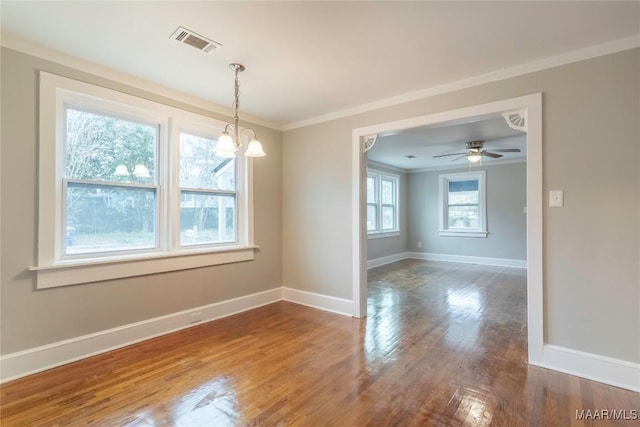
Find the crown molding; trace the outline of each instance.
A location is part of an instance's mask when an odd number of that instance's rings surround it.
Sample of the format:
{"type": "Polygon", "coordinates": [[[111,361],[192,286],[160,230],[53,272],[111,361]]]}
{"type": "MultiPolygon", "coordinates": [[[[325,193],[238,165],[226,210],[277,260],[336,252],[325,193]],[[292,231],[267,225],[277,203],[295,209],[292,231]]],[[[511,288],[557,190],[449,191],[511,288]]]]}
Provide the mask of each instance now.
{"type": "Polygon", "coordinates": [[[640,36],[633,36],[606,43],[600,44],[535,61],[514,66],[468,78],[372,102],[299,121],[284,124],[281,130],[286,131],[359,114],[412,101],[498,81],[548,69],[627,50],[640,47],[640,36]]]}
{"type": "Polygon", "coordinates": [[[384,168],[389,170],[392,171],[405,174],[408,173],[408,170],[399,167],[393,166],[377,161],[367,159],[367,164],[371,166],[373,168],[384,168]]]}
{"type": "MultiPolygon", "coordinates": [[[[416,173],[437,171],[458,170],[471,170],[468,163],[465,164],[463,163],[457,166],[437,166],[421,168],[407,170],[406,173],[411,174],[416,173]]],[[[498,167],[504,165],[514,164],[525,163],[527,162],[526,158],[519,158],[521,159],[502,160],[495,163],[486,163],[472,167],[471,168],[472,171],[477,169],[482,170],[479,168],[487,168],[498,167]]]]}
{"type": "MultiPolygon", "coordinates": [[[[234,116],[232,109],[220,105],[195,96],[184,93],[110,68],[36,44],[13,34],[3,32],[0,39],[0,45],[7,48],[32,56],[104,78],[162,96],[180,102],[215,113],[221,114],[230,117],[234,116]]],[[[242,121],[267,127],[275,130],[282,131],[282,124],[243,113],[242,121]]]]}

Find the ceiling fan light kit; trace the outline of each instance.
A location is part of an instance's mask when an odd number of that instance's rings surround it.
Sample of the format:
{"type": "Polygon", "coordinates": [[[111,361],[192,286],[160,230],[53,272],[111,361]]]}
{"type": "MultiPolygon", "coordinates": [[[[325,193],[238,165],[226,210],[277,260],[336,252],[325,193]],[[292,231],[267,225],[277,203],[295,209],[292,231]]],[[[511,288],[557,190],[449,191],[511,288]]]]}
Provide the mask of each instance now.
{"type": "Polygon", "coordinates": [[[484,141],[479,140],[469,141],[465,143],[466,153],[455,153],[433,156],[435,158],[454,156],[460,156],[450,162],[454,162],[462,158],[466,158],[470,163],[477,163],[484,157],[488,157],[496,159],[503,157],[503,154],[497,154],[497,152],[520,152],[521,150],[517,148],[513,148],[495,149],[491,151],[483,150],[484,141]]]}

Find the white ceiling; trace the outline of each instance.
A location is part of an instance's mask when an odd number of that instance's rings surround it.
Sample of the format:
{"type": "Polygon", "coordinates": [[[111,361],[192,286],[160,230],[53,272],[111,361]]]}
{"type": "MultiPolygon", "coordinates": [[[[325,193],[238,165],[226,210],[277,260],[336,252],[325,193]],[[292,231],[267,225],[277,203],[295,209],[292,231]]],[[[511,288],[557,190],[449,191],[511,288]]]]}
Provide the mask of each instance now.
{"type": "Polygon", "coordinates": [[[367,2],[224,2],[154,1],[107,1],[29,2],[1,1],[2,40],[15,40],[51,49],[226,106],[231,105],[233,76],[227,65],[232,62],[242,62],[248,69],[241,76],[242,88],[241,111],[281,124],[289,124],[339,111],[536,61],[593,46],[631,38],[633,45],[640,32],[640,2],[367,2]],[[206,55],[191,47],[171,41],[169,37],[179,25],[224,44],[214,55],[206,55]]]}
{"type": "Polygon", "coordinates": [[[521,153],[497,153],[504,155],[499,160],[486,157],[481,158],[482,165],[489,165],[526,160],[526,133],[510,128],[502,117],[498,116],[479,120],[469,119],[467,123],[444,124],[404,130],[390,135],[380,135],[372,149],[367,152],[367,158],[376,162],[409,171],[428,169],[464,168],[469,166],[469,162],[460,156],[437,158],[432,156],[454,153],[466,153],[465,142],[479,140],[485,141],[483,149],[490,152],[494,149],[513,148],[521,149],[521,153]],[[415,158],[406,158],[412,154],[415,158]]]}

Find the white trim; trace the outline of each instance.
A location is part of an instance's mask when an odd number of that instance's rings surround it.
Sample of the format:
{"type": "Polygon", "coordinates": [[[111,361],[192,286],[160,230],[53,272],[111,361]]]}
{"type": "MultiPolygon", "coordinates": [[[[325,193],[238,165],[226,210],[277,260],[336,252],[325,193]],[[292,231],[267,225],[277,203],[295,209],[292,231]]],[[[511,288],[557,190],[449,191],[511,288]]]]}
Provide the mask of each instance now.
{"type": "Polygon", "coordinates": [[[621,360],[553,345],[547,344],[544,347],[544,362],[532,364],[572,375],[638,392],[640,392],[640,364],[621,360]]]}
{"type": "Polygon", "coordinates": [[[129,277],[189,269],[214,265],[254,260],[254,247],[240,247],[226,248],[219,250],[210,250],[206,252],[165,253],[155,254],[146,258],[106,260],[96,260],[90,263],[70,264],[59,264],[48,266],[28,267],[32,271],[36,271],[37,279],[37,288],[41,289],[129,277]]]}
{"type": "Polygon", "coordinates": [[[448,262],[470,264],[527,269],[527,264],[526,260],[483,257],[446,254],[441,254],[418,252],[403,252],[386,256],[368,260],[367,265],[367,270],[407,259],[428,260],[426,261],[448,262]]]}
{"type": "Polygon", "coordinates": [[[278,287],[273,289],[158,317],[86,335],[65,340],[5,355],[0,358],[0,382],[5,382],[119,348],[206,322],[229,316],[282,300],[282,288],[278,287]],[[194,316],[198,319],[203,319],[193,322],[194,316]]]}
{"type": "Polygon", "coordinates": [[[488,236],[488,232],[484,231],[466,231],[462,230],[458,231],[450,230],[439,230],[439,236],[446,237],[464,237],[481,238],[485,238],[488,236]]]}
{"type": "Polygon", "coordinates": [[[366,317],[367,311],[367,271],[364,261],[367,257],[367,239],[362,237],[367,235],[366,205],[367,197],[366,193],[367,165],[366,155],[361,148],[363,139],[370,134],[361,134],[359,129],[354,129],[352,138],[352,194],[351,198],[352,204],[352,216],[351,220],[352,230],[352,285],[353,307],[353,316],[357,318],[366,317]]]}
{"type": "MultiPolygon", "coordinates": [[[[189,94],[182,92],[124,73],[61,52],[40,46],[13,34],[3,32],[0,45],[16,51],[65,66],[141,90],[201,109],[229,117],[233,117],[233,111],[229,108],[189,94]]],[[[243,120],[250,123],[270,128],[275,130],[282,131],[281,123],[243,113],[243,120]]]]}
{"type": "Polygon", "coordinates": [[[454,121],[471,117],[481,117],[513,110],[522,109],[527,112],[528,131],[527,136],[527,270],[528,348],[529,363],[539,363],[543,360],[544,330],[543,299],[543,236],[542,147],[542,93],[530,95],[421,116],[353,129],[352,134],[352,280],[354,317],[366,316],[367,277],[366,268],[366,236],[364,210],[365,199],[364,172],[366,165],[366,159],[360,149],[362,138],[367,135],[454,121]]]}
{"type": "Polygon", "coordinates": [[[367,163],[370,168],[379,170],[379,168],[387,169],[397,173],[401,173],[405,174],[408,173],[408,170],[393,166],[388,165],[383,163],[367,159],[367,163]]]}
{"type": "MultiPolygon", "coordinates": [[[[464,164],[464,163],[458,166],[437,166],[415,169],[408,170],[405,172],[409,174],[416,173],[436,171],[459,170],[469,170],[469,164],[464,164]]],[[[477,166],[477,168],[487,168],[498,167],[504,165],[524,163],[528,162],[526,158],[518,158],[520,159],[502,160],[494,161],[487,163],[483,162],[482,164],[477,166]]]]}
{"type": "Polygon", "coordinates": [[[400,231],[391,231],[389,232],[368,232],[367,237],[367,239],[371,240],[372,239],[378,239],[383,238],[396,237],[400,236],[400,231]]]}
{"type": "Polygon", "coordinates": [[[37,274],[37,289],[99,281],[243,261],[253,260],[253,224],[252,161],[241,153],[236,160],[237,241],[217,245],[179,246],[179,214],[178,159],[180,131],[194,132],[201,136],[212,138],[224,131],[225,122],[129,94],[41,71],[40,75],[39,192],[38,255],[37,266],[29,268],[37,274]],[[64,230],[64,167],[64,119],[63,112],[66,103],[95,109],[106,114],[113,114],[117,117],[131,117],[157,125],[160,134],[156,157],[159,180],[154,183],[157,197],[156,214],[156,248],[140,251],[69,255],[63,254],[64,230]]]}
{"type": "Polygon", "coordinates": [[[442,254],[418,252],[407,252],[408,258],[432,261],[449,262],[481,265],[527,269],[527,261],[524,260],[471,256],[446,254],[442,254]]]}
{"type": "Polygon", "coordinates": [[[465,172],[439,174],[438,178],[439,186],[439,235],[451,237],[466,237],[487,238],[487,233],[486,182],[486,170],[477,170],[465,172]],[[449,200],[449,193],[448,184],[451,182],[463,181],[464,180],[478,180],[478,227],[473,229],[457,229],[448,227],[449,200]]]}
{"type": "Polygon", "coordinates": [[[401,252],[403,253],[394,254],[386,256],[373,259],[367,261],[367,270],[385,265],[404,260],[412,258],[411,253],[409,252],[401,252]]]}
{"type": "Polygon", "coordinates": [[[338,314],[351,317],[353,310],[353,301],[326,295],[295,289],[287,287],[283,287],[283,300],[338,314]]]}
{"type": "MultiPolygon", "coordinates": [[[[374,187],[376,195],[376,201],[375,205],[376,213],[376,229],[367,231],[369,238],[380,238],[398,236],[400,235],[399,224],[400,211],[399,204],[400,176],[392,173],[383,171],[367,167],[367,178],[372,178],[374,181],[374,187]],[[393,195],[393,202],[391,205],[394,209],[394,228],[389,230],[383,230],[383,208],[384,206],[382,192],[382,184],[383,180],[392,183],[394,188],[393,195]]],[[[369,204],[367,194],[367,204],[369,204]]]]}
{"type": "MultiPolygon", "coordinates": [[[[640,40],[637,35],[613,41],[523,64],[486,73],[472,77],[380,100],[298,121],[284,124],[281,130],[286,131],[359,114],[416,100],[456,91],[540,71],[610,54],[634,48],[640,47],[640,40]]],[[[370,133],[381,133],[375,131],[370,133]]]]}

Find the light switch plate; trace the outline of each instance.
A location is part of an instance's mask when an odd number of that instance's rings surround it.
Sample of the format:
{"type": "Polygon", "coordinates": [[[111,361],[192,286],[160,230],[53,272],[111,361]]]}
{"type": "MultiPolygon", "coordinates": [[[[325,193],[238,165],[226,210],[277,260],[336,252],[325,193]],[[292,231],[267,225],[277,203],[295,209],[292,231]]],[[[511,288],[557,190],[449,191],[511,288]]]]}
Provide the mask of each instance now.
{"type": "Polygon", "coordinates": [[[550,191],[549,194],[549,207],[563,207],[563,191],[550,191]]]}

